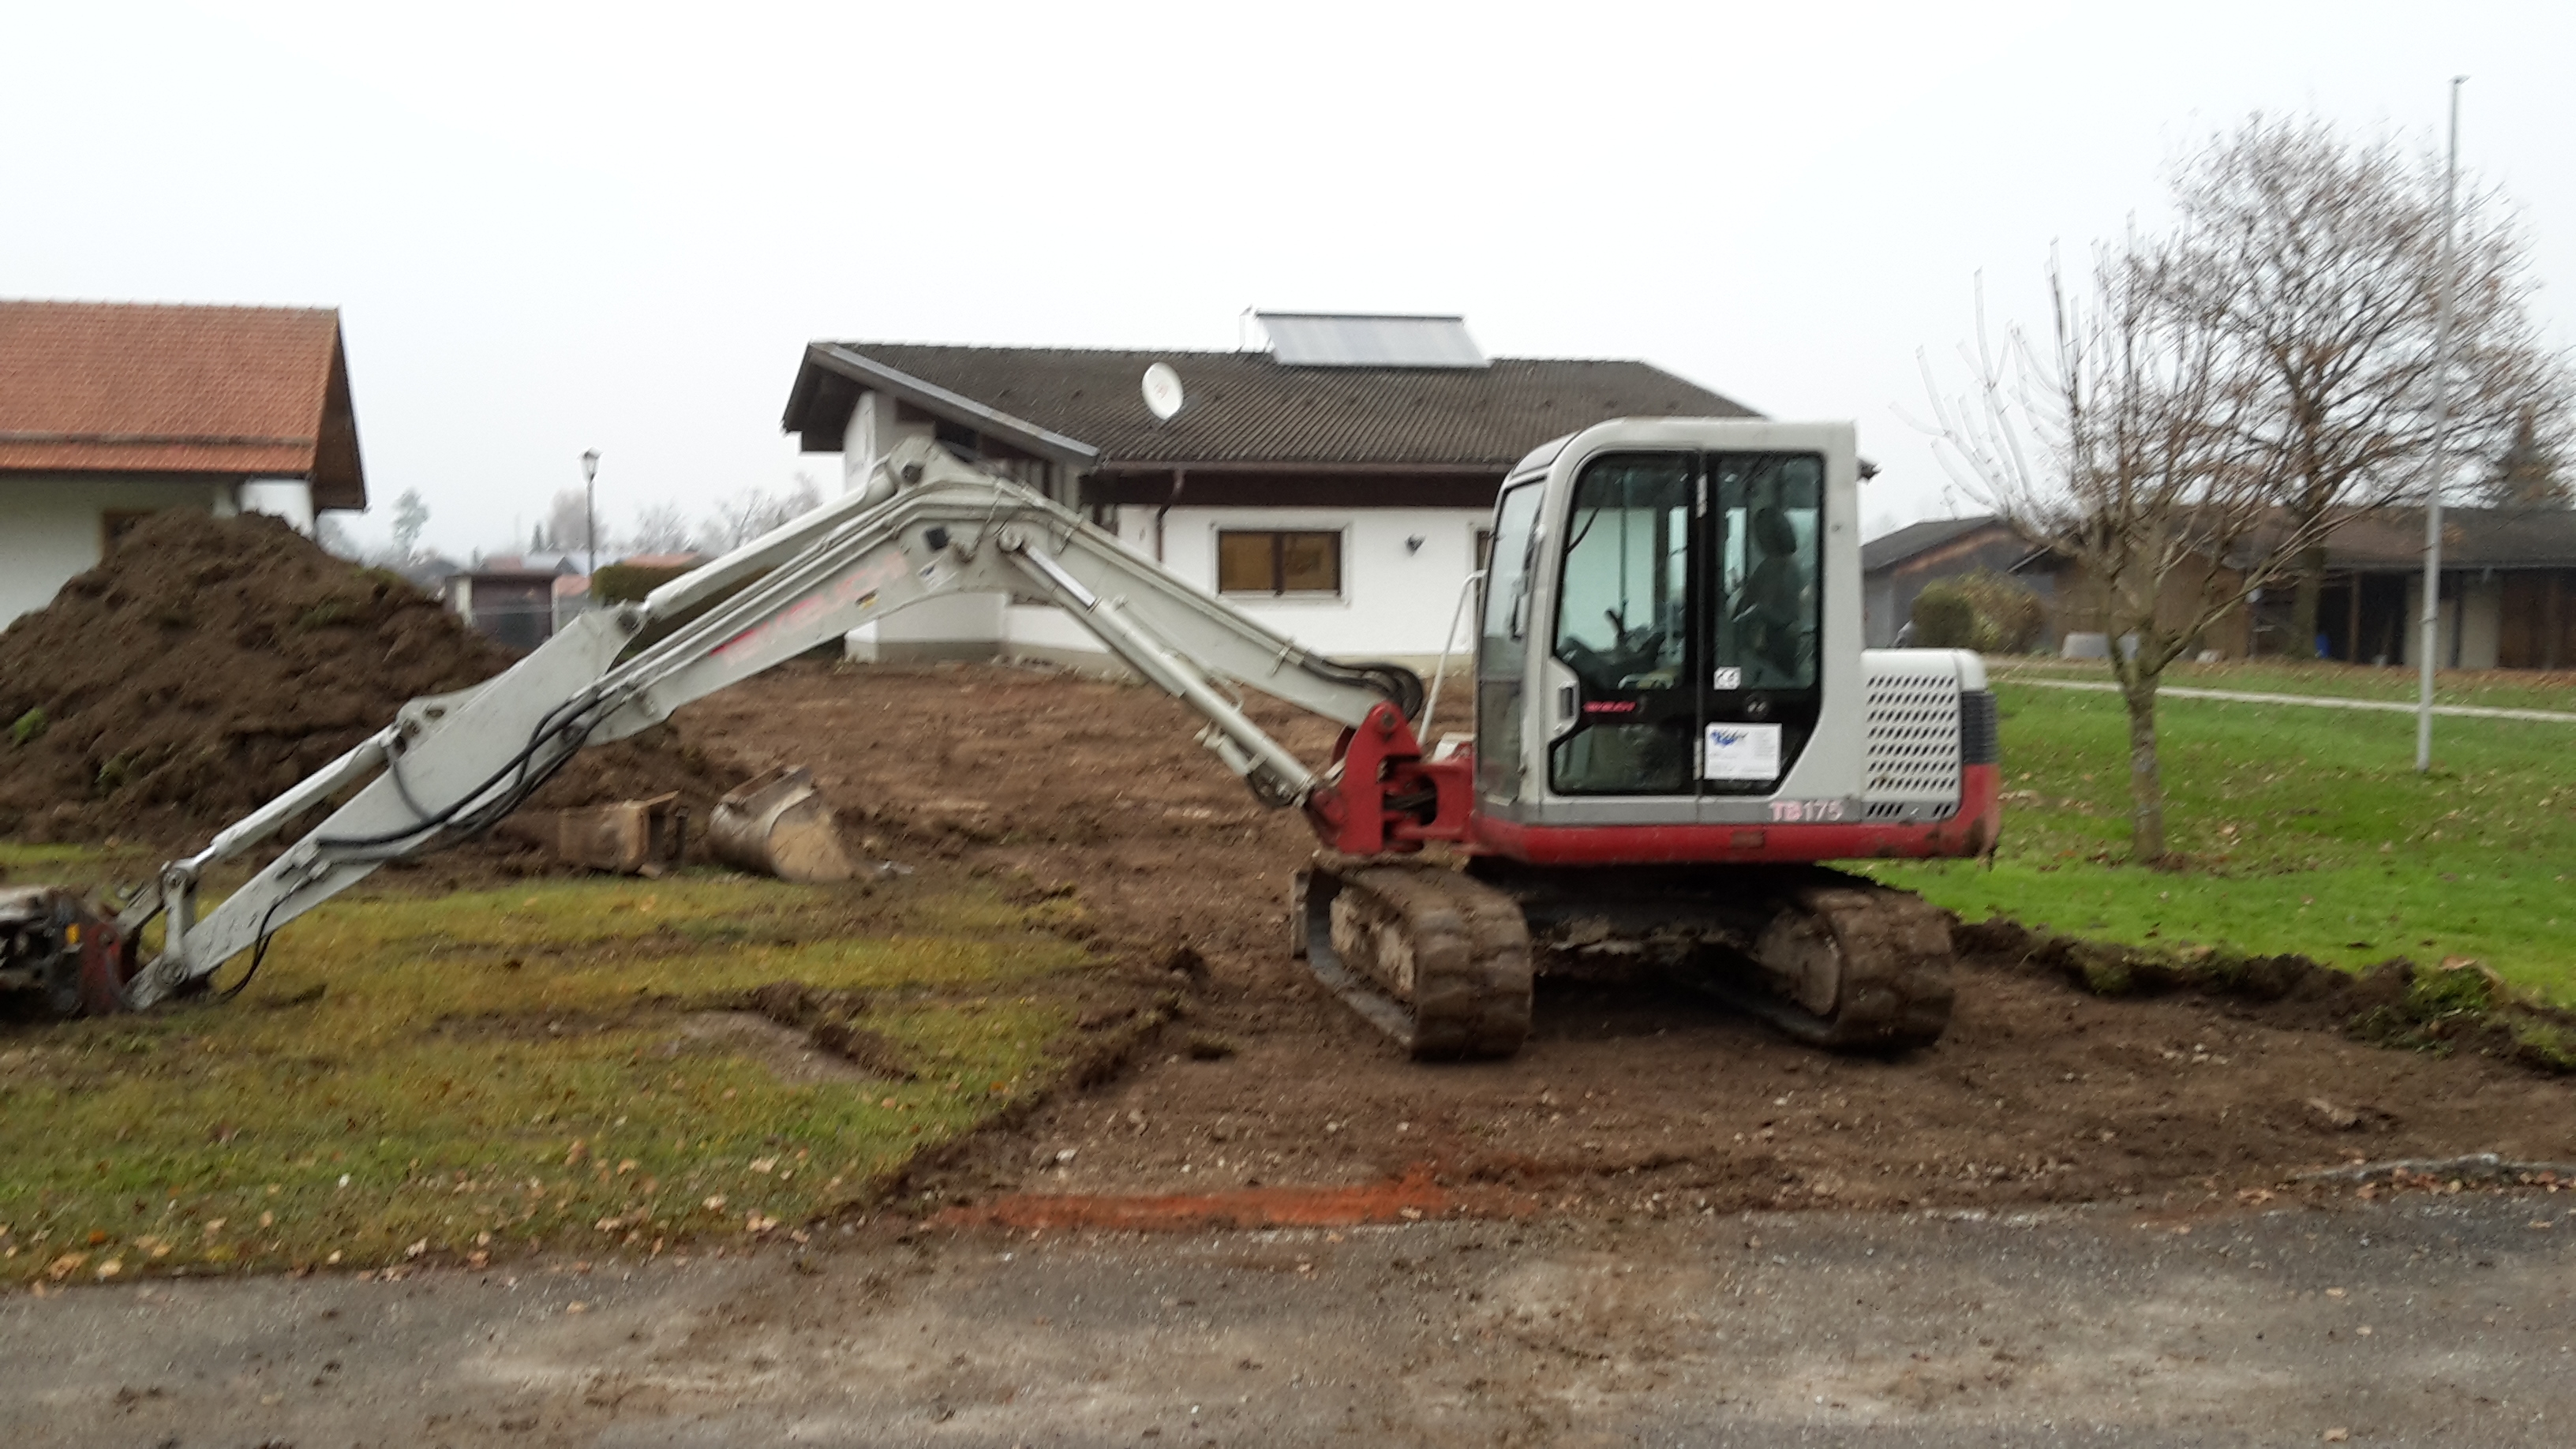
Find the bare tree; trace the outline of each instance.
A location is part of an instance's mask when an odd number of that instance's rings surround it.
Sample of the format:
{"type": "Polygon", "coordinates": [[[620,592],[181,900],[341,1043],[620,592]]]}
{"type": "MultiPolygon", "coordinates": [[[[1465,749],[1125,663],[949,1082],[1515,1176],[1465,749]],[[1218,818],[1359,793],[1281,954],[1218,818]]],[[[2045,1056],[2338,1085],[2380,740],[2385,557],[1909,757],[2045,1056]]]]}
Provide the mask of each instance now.
{"type": "Polygon", "coordinates": [[[2446,429],[2453,458],[2495,457],[2527,414],[2549,432],[2564,410],[2561,372],[2527,306],[2535,284],[2522,237],[2496,195],[2470,188],[2457,230],[2448,424],[2433,409],[2444,177],[2438,158],[2411,159],[2388,141],[2350,144],[2321,119],[2256,117],[2186,161],[2173,178],[2181,225],[2163,249],[2162,284],[2253,364],[2265,397],[2244,415],[2283,505],[2310,540],[2295,573],[2291,655],[2311,658],[2326,563],[2327,524],[2359,510],[2421,495],[2436,429],[2446,429]]]}
{"type": "MultiPolygon", "coordinates": [[[[585,492],[581,487],[565,487],[550,499],[545,517],[540,526],[543,530],[546,548],[565,553],[585,553],[593,547],[590,537],[585,492]]],[[[610,546],[604,529],[598,547],[604,549],[610,546]]]]}
{"type": "Polygon", "coordinates": [[[2576,492],[2558,472],[2557,450],[2540,436],[2536,417],[2528,412],[2518,425],[2509,444],[2480,484],[2481,501],[2494,508],[2565,508],[2576,505],[2576,492]]]}
{"type": "Polygon", "coordinates": [[[727,551],[758,537],[820,505],[819,488],[810,476],[799,472],[793,485],[777,494],[753,485],[721,499],[708,518],[707,528],[714,546],[727,551]]]}
{"type": "Polygon", "coordinates": [[[2044,351],[2016,328],[1998,350],[1986,341],[1982,316],[1966,394],[1946,394],[1926,364],[1935,417],[1936,448],[1961,488],[2070,565],[2072,605],[2095,612],[2110,641],[2109,666],[2128,711],[2133,859],[2155,865],[2168,855],[2156,711],[2162,674],[2257,590],[2286,576],[2324,526],[2301,523],[2276,507],[2250,416],[2261,404],[2259,376],[2241,339],[2215,324],[2213,310],[2175,305],[2169,257],[2135,241],[2097,251],[2090,276],[2074,284],[2052,264],[2053,329],[2044,351]]]}
{"type": "Polygon", "coordinates": [[[639,511],[629,537],[629,546],[638,553],[683,553],[695,550],[695,533],[684,512],[678,505],[667,501],[647,505],[639,511]]]}
{"type": "Polygon", "coordinates": [[[396,562],[409,561],[418,554],[420,538],[430,516],[429,508],[417,488],[406,488],[396,499],[392,515],[392,547],[396,562]]]}

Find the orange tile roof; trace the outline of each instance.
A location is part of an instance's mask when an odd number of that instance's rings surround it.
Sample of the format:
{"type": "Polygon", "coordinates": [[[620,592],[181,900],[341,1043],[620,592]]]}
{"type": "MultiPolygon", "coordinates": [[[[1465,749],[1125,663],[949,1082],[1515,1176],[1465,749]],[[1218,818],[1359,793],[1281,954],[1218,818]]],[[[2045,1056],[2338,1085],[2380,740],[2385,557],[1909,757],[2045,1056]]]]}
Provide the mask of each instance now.
{"type": "Polygon", "coordinates": [[[317,508],[364,508],[366,496],[336,310],[0,300],[0,472],[122,472],[309,479],[317,508]]]}

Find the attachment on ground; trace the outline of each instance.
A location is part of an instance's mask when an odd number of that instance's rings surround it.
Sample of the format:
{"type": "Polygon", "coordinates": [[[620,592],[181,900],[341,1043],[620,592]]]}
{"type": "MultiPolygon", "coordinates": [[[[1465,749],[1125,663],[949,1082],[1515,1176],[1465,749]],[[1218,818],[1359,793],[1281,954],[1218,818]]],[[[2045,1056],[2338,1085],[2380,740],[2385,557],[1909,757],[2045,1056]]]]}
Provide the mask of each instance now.
{"type": "Polygon", "coordinates": [[[803,767],[776,766],[722,797],[708,819],[708,845],[716,858],[744,870],[798,882],[827,883],[849,880],[857,873],[841,844],[834,814],[803,767]]]}
{"type": "Polygon", "coordinates": [[[502,834],[546,847],[570,864],[621,874],[655,877],[680,866],[685,848],[689,812],[680,805],[677,791],[648,798],[553,812],[526,812],[503,822],[502,834]]]}
{"type": "Polygon", "coordinates": [[[124,1009],[123,989],[135,970],[133,954],[116,921],[116,912],[68,889],[48,886],[0,887],[0,991],[32,993],[48,1013],[61,1016],[109,1014],[124,1009]]]}

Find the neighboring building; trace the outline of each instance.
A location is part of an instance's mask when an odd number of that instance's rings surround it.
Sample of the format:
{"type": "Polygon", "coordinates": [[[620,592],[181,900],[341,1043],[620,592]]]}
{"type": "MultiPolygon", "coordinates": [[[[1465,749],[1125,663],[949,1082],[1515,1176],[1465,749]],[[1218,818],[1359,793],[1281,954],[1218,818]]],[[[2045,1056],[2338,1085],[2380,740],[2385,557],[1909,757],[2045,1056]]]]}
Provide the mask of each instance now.
{"type": "MultiPolygon", "coordinates": [[[[2576,510],[2445,508],[2436,663],[2444,668],[2576,669],[2576,510]]],[[[2421,509],[2388,509],[2340,529],[2329,544],[2325,587],[2320,601],[2318,653],[2342,661],[2413,666],[2421,627],[2424,517],[2421,509]]],[[[2289,590],[2271,590],[2257,610],[2258,626],[2288,650],[2289,590]]]]}
{"type": "MultiPolygon", "coordinates": [[[[530,650],[594,605],[591,577],[580,572],[582,553],[548,551],[484,557],[470,568],[449,563],[426,585],[469,625],[513,649],[530,650]]],[[[695,553],[634,554],[602,564],[603,578],[613,566],[673,576],[706,561],[706,556],[695,553]]]]}
{"type": "MultiPolygon", "coordinates": [[[[1910,617],[1916,596],[1930,583],[1986,571],[2009,574],[2035,551],[2009,526],[1991,515],[1966,518],[1928,520],[1909,524],[1861,546],[1865,647],[1891,648],[1910,617]]],[[[2045,586],[2045,574],[2024,581],[2045,586]]]]}
{"type": "Polygon", "coordinates": [[[575,577],[570,564],[559,559],[549,565],[540,558],[505,556],[485,559],[467,571],[451,574],[443,581],[442,600],[466,625],[511,648],[529,651],[553,635],[557,622],[557,590],[564,579],[575,577]]]}
{"type": "MultiPolygon", "coordinates": [[[[1457,319],[1263,314],[1274,350],[1224,353],[815,342],[804,354],[783,419],[808,452],[840,452],[851,485],[900,437],[927,436],[1080,510],[1138,550],[1313,648],[1332,654],[1425,661],[1438,654],[1506,470],[1538,443],[1619,416],[1755,416],[1739,403],[1638,361],[1483,358],[1457,319]],[[1144,372],[1158,362],[1177,371],[1187,400],[1170,421],[1159,421],[1140,395],[1144,372]]],[[[1101,653],[1089,635],[1051,608],[992,595],[933,600],[859,631],[852,648],[886,658],[1026,656],[1090,663],[1101,653]]]]}
{"type": "Polygon", "coordinates": [[[246,510],[278,514],[310,532],[317,510],[361,510],[368,503],[336,310],[0,300],[0,624],[48,603],[63,582],[99,563],[109,542],[137,517],[169,507],[195,508],[223,517],[246,510]]]}
{"type": "MultiPolygon", "coordinates": [[[[2512,509],[2445,508],[2436,662],[2440,668],[2576,669],[2576,511],[2552,508],[2512,509]]],[[[2233,611],[2204,634],[2200,645],[2226,658],[2299,655],[2394,667],[2416,667],[2421,617],[2424,517],[2421,509],[2387,507],[2339,526],[2328,542],[2316,637],[2302,648],[2291,636],[2294,586],[2287,580],[2260,592],[2249,607],[2233,611]]],[[[2057,632],[2101,631],[2098,589],[2070,559],[2040,552],[2022,566],[2023,577],[2053,586],[2057,632]]],[[[2187,571],[2167,581],[2163,614],[2177,628],[2193,609],[2201,578],[2187,571]]]]}

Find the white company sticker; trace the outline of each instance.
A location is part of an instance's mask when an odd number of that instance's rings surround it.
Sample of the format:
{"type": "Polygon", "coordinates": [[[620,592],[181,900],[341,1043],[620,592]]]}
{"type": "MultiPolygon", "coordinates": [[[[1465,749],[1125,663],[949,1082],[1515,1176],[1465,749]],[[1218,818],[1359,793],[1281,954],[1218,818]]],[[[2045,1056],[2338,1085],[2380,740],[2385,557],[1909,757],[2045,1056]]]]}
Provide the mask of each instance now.
{"type": "Polygon", "coordinates": [[[1703,777],[1714,780],[1770,782],[1780,775],[1782,727],[1776,724],[1725,724],[1707,725],[1703,765],[1703,777]]]}

